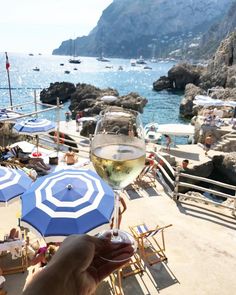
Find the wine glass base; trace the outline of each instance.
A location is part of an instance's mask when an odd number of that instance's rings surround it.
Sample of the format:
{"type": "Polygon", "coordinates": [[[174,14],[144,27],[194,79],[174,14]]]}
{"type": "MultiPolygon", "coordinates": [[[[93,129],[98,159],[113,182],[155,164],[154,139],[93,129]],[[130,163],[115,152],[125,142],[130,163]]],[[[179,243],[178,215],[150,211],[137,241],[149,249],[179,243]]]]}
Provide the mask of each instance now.
{"type": "Polygon", "coordinates": [[[109,258],[104,256],[100,256],[101,259],[112,262],[117,262],[128,261],[133,255],[136,252],[137,248],[137,243],[133,236],[127,232],[122,230],[116,230],[110,229],[112,230],[107,230],[98,234],[98,238],[106,239],[110,239],[111,242],[115,244],[124,243],[131,246],[133,249],[133,253],[129,256],[124,259],[117,259],[109,258]]]}

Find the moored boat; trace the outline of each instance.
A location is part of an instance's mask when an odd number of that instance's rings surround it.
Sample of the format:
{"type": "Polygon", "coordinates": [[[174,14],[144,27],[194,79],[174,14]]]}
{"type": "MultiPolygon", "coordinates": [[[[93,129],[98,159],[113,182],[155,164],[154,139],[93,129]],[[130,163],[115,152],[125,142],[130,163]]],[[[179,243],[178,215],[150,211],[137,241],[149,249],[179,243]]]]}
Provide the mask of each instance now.
{"type": "Polygon", "coordinates": [[[152,122],[146,125],[145,124],[144,131],[145,140],[146,142],[157,143],[161,138],[161,133],[158,132],[159,125],[157,124],[159,123],[152,122]]]}

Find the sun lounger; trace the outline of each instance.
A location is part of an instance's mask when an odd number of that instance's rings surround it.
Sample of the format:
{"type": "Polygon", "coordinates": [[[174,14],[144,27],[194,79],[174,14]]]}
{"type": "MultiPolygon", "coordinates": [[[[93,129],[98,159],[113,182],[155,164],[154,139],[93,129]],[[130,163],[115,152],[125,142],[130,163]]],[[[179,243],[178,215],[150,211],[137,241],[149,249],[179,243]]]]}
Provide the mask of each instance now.
{"type": "Polygon", "coordinates": [[[120,268],[120,274],[122,278],[124,278],[141,273],[145,270],[144,269],[141,263],[141,259],[138,253],[135,253],[127,263],[120,268]]]}
{"type": "Polygon", "coordinates": [[[156,171],[154,167],[150,165],[148,165],[144,167],[140,174],[136,179],[132,185],[137,189],[141,188],[140,187],[144,188],[152,186],[155,187],[156,185],[156,171]]]}
{"type": "Polygon", "coordinates": [[[110,280],[111,285],[113,290],[113,294],[116,295],[124,295],[124,293],[122,287],[121,281],[120,270],[117,270],[110,274],[109,278],[110,280]]]}
{"type": "Polygon", "coordinates": [[[130,229],[133,235],[137,242],[141,257],[150,265],[164,261],[168,261],[165,252],[166,248],[165,250],[164,230],[169,227],[173,225],[171,224],[161,227],[157,226],[155,229],[151,229],[151,230],[145,225],[147,224],[141,224],[139,225],[131,226],[130,229]]]}

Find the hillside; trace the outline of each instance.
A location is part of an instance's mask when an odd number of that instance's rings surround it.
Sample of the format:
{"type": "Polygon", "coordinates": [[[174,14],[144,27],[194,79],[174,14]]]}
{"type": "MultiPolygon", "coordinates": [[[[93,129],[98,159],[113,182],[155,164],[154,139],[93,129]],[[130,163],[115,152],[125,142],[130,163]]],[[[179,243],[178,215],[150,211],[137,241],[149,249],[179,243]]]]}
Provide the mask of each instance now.
{"type": "Polygon", "coordinates": [[[221,42],[227,35],[235,30],[236,30],[236,1],[234,1],[228,11],[228,12],[223,19],[219,22],[211,26],[209,30],[205,33],[203,35],[199,43],[199,47],[194,51],[193,52],[193,56],[208,59],[213,56],[213,55],[217,49],[221,42]]]}
{"type": "MultiPolygon", "coordinates": [[[[189,48],[193,48],[197,46],[203,34],[214,24],[220,21],[225,15],[233,1],[231,0],[202,0],[198,1],[186,0],[114,0],[112,4],[105,9],[95,28],[86,36],[76,38],[74,42],[77,55],[86,56],[97,56],[103,53],[108,57],[121,57],[126,58],[137,57],[142,55],[146,58],[152,57],[154,47],[156,48],[155,53],[156,57],[177,56],[182,56],[189,51],[189,48]]],[[[71,48],[72,40],[65,40],[57,49],[53,50],[53,54],[58,55],[71,55],[71,48]]]]}

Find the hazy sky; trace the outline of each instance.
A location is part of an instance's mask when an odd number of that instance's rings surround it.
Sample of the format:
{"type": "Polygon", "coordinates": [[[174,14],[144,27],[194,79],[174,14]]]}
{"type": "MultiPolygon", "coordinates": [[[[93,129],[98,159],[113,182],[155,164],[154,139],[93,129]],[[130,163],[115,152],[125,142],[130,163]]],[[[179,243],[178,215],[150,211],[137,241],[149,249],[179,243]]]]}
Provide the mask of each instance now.
{"type": "Polygon", "coordinates": [[[15,52],[50,53],[61,44],[62,40],[73,39],[79,36],[87,35],[96,25],[103,11],[113,0],[0,0],[0,33],[1,51],[15,52]]]}

